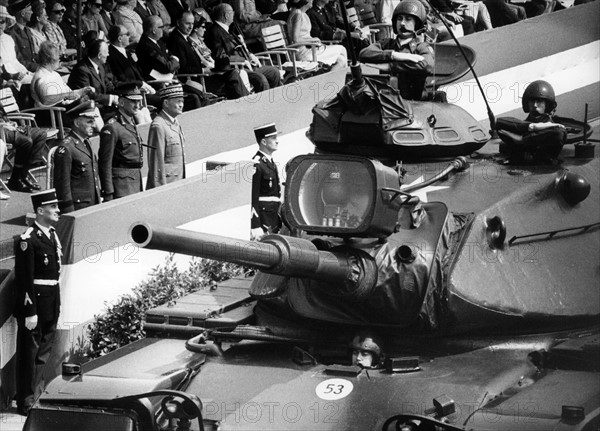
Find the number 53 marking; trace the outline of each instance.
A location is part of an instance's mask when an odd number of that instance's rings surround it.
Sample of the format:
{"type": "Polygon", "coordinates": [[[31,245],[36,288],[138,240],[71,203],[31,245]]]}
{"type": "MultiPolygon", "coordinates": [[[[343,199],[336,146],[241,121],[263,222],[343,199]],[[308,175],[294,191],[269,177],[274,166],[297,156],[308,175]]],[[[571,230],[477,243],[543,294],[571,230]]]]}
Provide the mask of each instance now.
{"type": "Polygon", "coordinates": [[[350,381],[343,379],[328,379],[318,384],[315,389],[316,395],[320,398],[326,400],[335,400],[340,399],[345,397],[351,393],[353,389],[353,385],[350,381]]]}

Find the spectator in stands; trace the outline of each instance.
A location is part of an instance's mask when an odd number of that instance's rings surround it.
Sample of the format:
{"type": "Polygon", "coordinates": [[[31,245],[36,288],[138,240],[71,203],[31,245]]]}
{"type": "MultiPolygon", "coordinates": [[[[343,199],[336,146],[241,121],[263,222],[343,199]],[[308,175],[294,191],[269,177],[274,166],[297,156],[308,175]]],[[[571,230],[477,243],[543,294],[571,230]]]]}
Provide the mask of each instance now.
{"type": "Polygon", "coordinates": [[[113,12],[115,8],[115,0],[102,0],[102,7],[99,14],[102,19],[104,23],[105,28],[110,29],[114,24],[115,26],[115,21],[113,16],[113,12]]]}
{"type": "Polygon", "coordinates": [[[129,33],[131,43],[137,43],[139,40],[143,32],[143,22],[140,16],[133,10],[137,0],[117,0],[117,6],[113,15],[114,16],[116,25],[122,25],[126,27],[129,33]]]}
{"type": "Polygon", "coordinates": [[[118,104],[119,109],[117,115],[102,129],[100,137],[99,160],[99,170],[104,200],[108,201],[142,191],[142,180],[141,169],[143,164],[142,142],[134,119],[142,107],[141,83],[131,82],[121,85],[117,90],[119,95],[118,104]]]}
{"type": "Polygon", "coordinates": [[[83,27],[80,28],[78,33],[77,23],[78,19],[77,16],[78,2],[75,0],[65,0],[66,11],[62,19],[59,23],[67,42],[67,47],[77,50],[81,48],[81,44],[80,43],[84,34],[82,31],[83,27]]]}
{"type": "MultiPolygon", "coordinates": [[[[289,41],[294,44],[311,43],[321,43],[320,38],[311,36],[311,20],[306,12],[313,6],[313,0],[299,0],[290,4],[292,8],[288,20],[288,29],[289,41]]],[[[321,44],[317,49],[317,59],[319,62],[332,67],[332,69],[339,68],[347,66],[347,53],[345,48],[340,45],[331,45],[327,46],[321,44]]],[[[310,48],[305,46],[298,47],[297,58],[302,61],[312,61],[313,57],[310,48]]]]}
{"type": "Polygon", "coordinates": [[[213,71],[213,75],[205,78],[207,91],[218,94],[223,94],[229,99],[236,99],[248,95],[250,91],[250,85],[246,71],[231,67],[229,62],[220,62],[220,66],[215,70],[216,64],[211,52],[204,42],[204,35],[206,31],[206,21],[202,16],[195,21],[193,30],[189,37],[190,44],[200,59],[202,66],[213,71]]]}
{"type": "Polygon", "coordinates": [[[475,23],[473,18],[467,15],[461,15],[457,13],[452,4],[450,0],[430,0],[432,6],[438,10],[444,19],[451,23],[455,25],[461,25],[463,30],[464,35],[471,34],[475,32],[475,23]]]}
{"type": "Polygon", "coordinates": [[[100,31],[106,36],[108,32],[108,28],[106,28],[103,18],[100,15],[100,11],[102,8],[102,4],[101,0],[88,0],[85,7],[81,17],[82,30],[84,34],[91,30],[100,31]]]}
{"type": "Polygon", "coordinates": [[[184,12],[191,10],[189,6],[185,0],[168,0],[163,3],[167,10],[170,16],[170,20],[172,24],[176,23],[176,22],[181,16],[184,12]]]}
{"type": "Polygon", "coordinates": [[[171,18],[168,11],[164,4],[161,0],[145,0],[149,7],[156,11],[156,13],[152,14],[161,18],[166,29],[172,26],[171,18]]]}
{"type": "Polygon", "coordinates": [[[214,7],[214,24],[207,30],[206,43],[212,53],[214,58],[218,60],[221,57],[228,56],[231,62],[238,61],[245,62],[249,77],[250,82],[255,92],[263,91],[281,85],[281,76],[278,69],[272,66],[262,66],[256,56],[248,51],[245,47],[241,45],[240,40],[230,33],[230,27],[233,22],[234,14],[233,8],[228,4],[222,3],[214,7]]]}
{"type": "Polygon", "coordinates": [[[137,0],[136,4],[134,7],[134,11],[139,15],[143,22],[144,19],[151,15],[157,15],[157,12],[148,1],[144,0],[137,0]]]}
{"type": "Polygon", "coordinates": [[[33,45],[34,58],[37,58],[37,54],[41,45],[47,38],[43,28],[48,24],[48,16],[45,8],[45,4],[37,1],[32,4],[32,15],[28,25],[31,30],[33,45]]]}
{"type": "Polygon", "coordinates": [[[75,100],[90,95],[93,97],[94,87],[88,86],[75,90],[73,90],[66,84],[61,76],[55,71],[60,67],[60,60],[59,49],[53,42],[45,41],[41,46],[38,55],[38,61],[39,67],[33,77],[31,84],[31,95],[37,107],[53,106],[59,104],[69,104],[75,100]]]}
{"type": "Polygon", "coordinates": [[[183,132],[176,117],[182,113],[184,95],[182,85],[178,82],[174,81],[159,89],[159,95],[162,100],[162,107],[158,115],[154,118],[150,127],[148,139],[148,173],[146,189],[150,189],[185,178],[185,157],[184,153],[185,139],[183,132]]]}
{"type": "Polygon", "coordinates": [[[114,112],[109,108],[118,105],[118,98],[114,93],[115,88],[113,82],[107,75],[105,68],[106,61],[108,56],[108,44],[102,40],[95,40],[91,44],[88,50],[87,56],[80,61],[75,67],[69,77],[68,82],[69,87],[73,89],[78,89],[86,87],[93,87],[95,91],[94,96],[104,120],[106,119],[114,112]]]}
{"type": "MultiPolygon", "coordinates": [[[[163,39],[163,23],[160,17],[156,16],[151,16],[144,20],[144,32],[136,48],[136,53],[138,57],[138,64],[143,76],[144,80],[153,80],[158,79],[160,74],[166,80],[172,80],[179,69],[180,65],[179,58],[169,52],[163,39]]],[[[203,92],[194,87],[184,84],[184,91],[187,95],[184,99],[184,111],[195,109],[203,106],[201,101],[204,97],[203,92]]]]}
{"type": "Polygon", "coordinates": [[[367,63],[388,63],[392,74],[398,76],[399,90],[404,98],[416,100],[421,99],[426,77],[432,72],[434,61],[433,49],[426,42],[419,42],[417,35],[424,27],[426,12],[420,0],[403,0],[395,10],[392,18],[393,28],[398,37],[373,44],[360,52],[360,61],[367,63]]]}
{"type": "Polygon", "coordinates": [[[275,25],[285,25],[285,22],[271,19],[268,15],[263,15],[256,9],[255,0],[233,0],[232,4],[235,12],[235,17],[240,24],[244,36],[249,38],[261,36],[261,29],[275,25]]]}
{"type": "Polygon", "coordinates": [[[44,32],[46,35],[48,40],[54,43],[58,47],[61,58],[67,60],[74,56],[77,52],[76,49],[70,48],[67,47],[67,41],[63,31],[60,26],[62,20],[66,9],[61,0],[51,0],[48,4],[46,9],[48,14],[48,21],[44,28],[44,32]]]}
{"type": "Polygon", "coordinates": [[[0,64],[1,68],[0,73],[0,82],[2,82],[2,87],[11,87],[16,98],[18,98],[18,88],[22,84],[31,82],[32,74],[17,58],[14,39],[9,35],[4,32],[15,24],[15,18],[9,14],[5,6],[0,6],[0,64]]]}
{"type": "Polygon", "coordinates": [[[127,49],[129,45],[129,36],[127,30],[124,26],[114,26],[110,28],[108,35],[109,43],[109,53],[107,61],[114,78],[114,84],[117,86],[121,84],[133,81],[138,81],[142,82],[142,88],[146,95],[147,103],[160,109],[161,101],[153,87],[144,81],[141,70],[139,69],[137,61],[137,55],[133,52],[127,49]]]}
{"type": "Polygon", "coordinates": [[[504,0],[485,0],[484,2],[490,14],[492,24],[494,28],[512,24],[526,18],[523,8],[515,8],[510,5],[504,0]]]}
{"type": "Polygon", "coordinates": [[[64,140],[58,146],[54,156],[54,185],[59,202],[60,212],[67,213],[101,203],[101,197],[98,160],[91,147],[89,138],[93,135],[97,112],[93,101],[88,101],[74,107],[66,113],[73,119],[72,126],[64,140]]]}
{"type": "Polygon", "coordinates": [[[12,144],[15,149],[14,167],[8,183],[8,187],[15,191],[30,193],[37,190],[41,187],[28,179],[29,170],[31,168],[44,165],[43,153],[46,142],[46,130],[38,128],[22,126],[19,125],[8,118],[1,102],[0,103],[0,126],[4,131],[6,143],[12,144]]]}
{"type": "Polygon", "coordinates": [[[16,20],[16,24],[10,29],[10,34],[15,42],[17,58],[29,71],[34,72],[38,66],[35,60],[35,46],[34,37],[30,29],[27,25],[31,18],[32,14],[31,0],[10,0],[8,4],[8,12],[14,16],[16,20]]]}

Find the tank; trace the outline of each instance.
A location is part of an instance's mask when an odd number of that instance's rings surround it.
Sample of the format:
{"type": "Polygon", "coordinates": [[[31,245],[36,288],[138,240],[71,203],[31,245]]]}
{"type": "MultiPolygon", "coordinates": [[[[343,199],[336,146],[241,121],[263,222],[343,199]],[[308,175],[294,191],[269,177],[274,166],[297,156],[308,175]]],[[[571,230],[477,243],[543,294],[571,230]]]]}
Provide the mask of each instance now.
{"type": "MultiPolygon", "coordinates": [[[[374,430],[391,431],[472,430],[489,431],[596,430],[600,425],[600,292],[598,285],[600,254],[599,160],[588,152],[565,147],[561,165],[506,165],[497,153],[499,142],[490,143],[484,127],[450,105],[441,107],[444,114],[431,119],[424,117],[426,102],[405,104],[415,118],[397,116],[398,123],[387,128],[382,111],[352,112],[350,99],[362,95],[381,108],[381,95],[395,92],[367,80],[350,82],[333,103],[317,106],[309,134],[319,153],[295,157],[287,164],[281,234],[268,235],[258,242],[139,223],[130,226],[131,242],[141,247],[215,259],[253,267],[257,272],[253,277],[235,278],[146,312],[146,338],[86,364],[63,364],[63,375],[52,381],[29,414],[25,430],[374,430]],[[432,139],[411,143],[406,125],[432,139]],[[441,146],[438,137],[460,135],[457,145],[441,146]],[[358,356],[370,357],[370,363],[359,363],[358,356]]],[[[576,132],[585,137],[590,130],[583,126],[576,132]]]]}

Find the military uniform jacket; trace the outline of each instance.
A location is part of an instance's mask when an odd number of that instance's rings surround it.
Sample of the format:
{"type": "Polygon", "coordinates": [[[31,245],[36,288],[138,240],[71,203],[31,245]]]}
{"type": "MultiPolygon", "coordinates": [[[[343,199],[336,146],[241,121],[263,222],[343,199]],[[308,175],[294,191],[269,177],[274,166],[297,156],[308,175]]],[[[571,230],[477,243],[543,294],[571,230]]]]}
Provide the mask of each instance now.
{"type": "Polygon", "coordinates": [[[67,137],[60,143],[54,155],[54,183],[59,201],[59,205],[62,212],[68,212],[100,203],[100,185],[98,161],[88,142],[84,142],[72,130],[67,137]]]}
{"type": "Polygon", "coordinates": [[[149,189],[173,182],[185,178],[185,161],[184,152],[185,138],[182,130],[178,122],[173,121],[161,110],[151,123],[148,140],[148,175],[146,189],[149,189]]]}
{"type": "Polygon", "coordinates": [[[260,206],[260,198],[268,197],[271,198],[280,198],[280,185],[278,171],[275,162],[267,157],[260,150],[253,158],[255,165],[255,172],[252,181],[252,210],[251,229],[262,227],[259,215],[261,211],[260,206]]]}
{"type": "Polygon", "coordinates": [[[60,293],[58,283],[61,264],[60,260],[62,255],[61,246],[55,231],[51,228],[52,239],[49,238],[35,222],[25,233],[17,237],[15,251],[16,303],[15,316],[20,317],[32,316],[37,314],[40,322],[47,322],[57,319],[60,305],[60,293]]]}
{"type": "Polygon", "coordinates": [[[119,111],[116,116],[110,119],[101,131],[99,153],[99,168],[102,192],[102,196],[110,196],[119,197],[141,191],[141,168],[143,164],[142,140],[137,131],[137,127],[122,115],[119,111]]]}
{"type": "Polygon", "coordinates": [[[407,44],[400,46],[399,39],[395,38],[372,44],[360,52],[360,61],[367,63],[393,63],[392,72],[398,73],[401,72],[419,72],[423,74],[432,74],[434,61],[432,48],[425,42],[420,43],[414,40],[407,44]],[[392,62],[392,56],[393,52],[419,54],[425,59],[417,63],[411,62],[392,62]]]}
{"type": "Polygon", "coordinates": [[[15,48],[17,60],[27,68],[30,72],[35,72],[39,66],[35,59],[36,59],[36,54],[34,48],[33,36],[30,28],[26,27],[21,28],[17,23],[8,32],[15,42],[15,48]]]}

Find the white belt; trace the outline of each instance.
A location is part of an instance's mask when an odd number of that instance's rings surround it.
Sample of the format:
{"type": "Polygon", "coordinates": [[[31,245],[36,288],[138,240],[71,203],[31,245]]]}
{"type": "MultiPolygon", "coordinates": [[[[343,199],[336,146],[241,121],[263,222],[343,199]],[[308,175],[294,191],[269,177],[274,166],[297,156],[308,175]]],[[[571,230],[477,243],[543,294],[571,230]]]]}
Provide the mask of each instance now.
{"type": "Polygon", "coordinates": [[[280,197],[272,196],[266,196],[264,197],[259,197],[259,201],[266,202],[280,202],[280,197]]]}
{"type": "Polygon", "coordinates": [[[33,282],[33,284],[39,285],[54,286],[59,284],[58,280],[44,279],[34,279],[33,282]]]}

